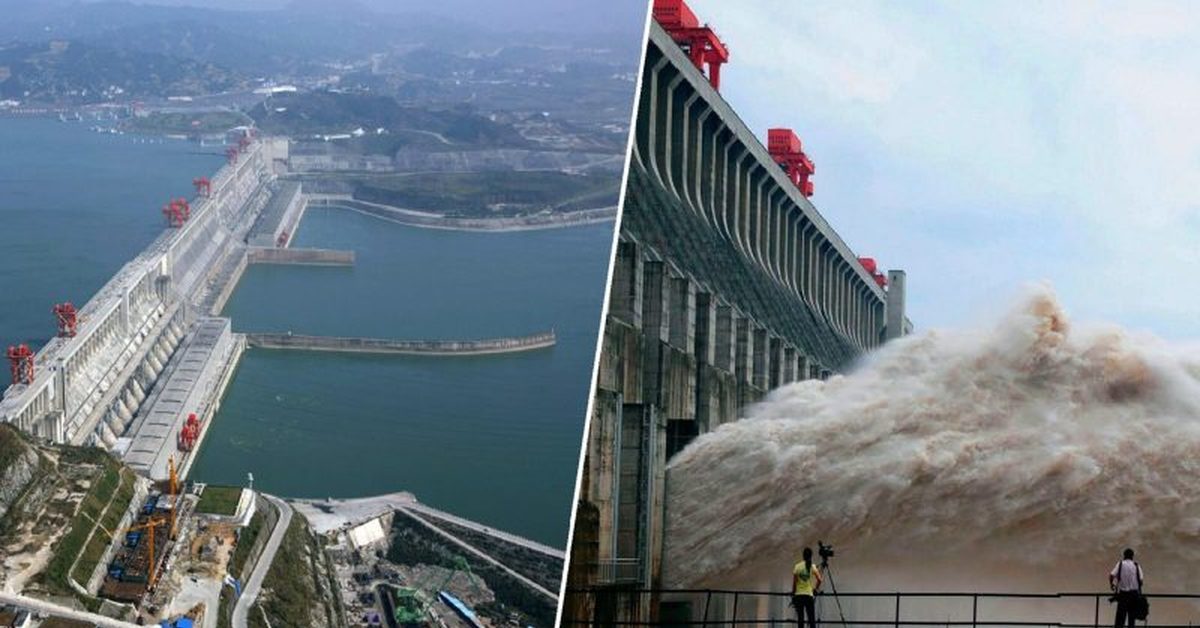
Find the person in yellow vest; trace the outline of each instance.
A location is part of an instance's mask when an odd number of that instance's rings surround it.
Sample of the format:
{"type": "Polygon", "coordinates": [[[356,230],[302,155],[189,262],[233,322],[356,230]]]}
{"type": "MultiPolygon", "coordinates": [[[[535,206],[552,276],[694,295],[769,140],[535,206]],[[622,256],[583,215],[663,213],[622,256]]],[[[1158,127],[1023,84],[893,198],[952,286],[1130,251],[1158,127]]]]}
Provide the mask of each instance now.
{"type": "Polygon", "coordinates": [[[804,616],[806,612],[809,622],[809,628],[816,628],[815,593],[820,589],[822,582],[822,576],[819,569],[812,561],[813,553],[811,548],[805,547],[802,553],[802,560],[796,563],[793,570],[792,602],[797,614],[798,625],[803,628],[804,624],[804,616]]]}

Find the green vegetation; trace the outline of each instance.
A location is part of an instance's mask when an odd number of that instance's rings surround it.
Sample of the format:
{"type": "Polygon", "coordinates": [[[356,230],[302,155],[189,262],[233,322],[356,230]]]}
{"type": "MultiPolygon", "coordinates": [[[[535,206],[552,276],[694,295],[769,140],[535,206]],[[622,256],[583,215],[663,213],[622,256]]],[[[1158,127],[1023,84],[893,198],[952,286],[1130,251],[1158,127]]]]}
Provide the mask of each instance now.
{"type": "Polygon", "coordinates": [[[92,484],[71,521],[69,531],[54,545],[53,554],[45,569],[35,578],[50,594],[77,597],[88,609],[96,611],[102,602],[97,598],[80,594],[69,585],[68,578],[82,572],[70,570],[78,557],[80,564],[89,562],[93,569],[103,552],[106,534],[118,532],[99,527],[106,523],[115,527],[132,497],[133,474],[122,467],[118,461],[99,450],[88,451],[83,448],[64,448],[60,462],[85,460],[96,464],[98,468],[92,484]],[[99,541],[92,542],[93,535],[101,537],[99,541]]]}
{"type": "Polygon", "coordinates": [[[554,209],[564,210],[610,206],[616,205],[619,183],[616,177],[578,175],[549,171],[493,172],[471,173],[427,173],[411,175],[363,177],[355,181],[357,188],[354,194],[356,199],[409,209],[438,211],[450,216],[500,216],[554,209]]]}
{"type": "Polygon", "coordinates": [[[119,472],[120,478],[120,485],[100,520],[99,526],[95,527],[82,555],[76,563],[72,576],[77,583],[86,584],[97,564],[102,558],[113,537],[122,533],[118,527],[133,498],[136,478],[131,470],[122,467],[119,472]]]}
{"type": "Polygon", "coordinates": [[[219,597],[219,604],[217,613],[217,628],[231,628],[232,611],[236,601],[234,597],[235,594],[232,588],[228,586],[222,586],[219,597]]]}
{"type": "Polygon", "coordinates": [[[232,515],[236,513],[238,503],[243,489],[239,487],[209,485],[205,487],[196,508],[197,513],[221,515],[232,515]]]}
{"type": "MultiPolygon", "coordinates": [[[[391,97],[368,94],[317,91],[309,92],[276,94],[249,112],[265,133],[295,136],[348,133],[360,127],[367,131],[383,128],[392,133],[419,132],[426,135],[421,143],[428,143],[430,138],[438,141],[439,136],[449,143],[464,146],[500,146],[523,147],[528,143],[513,127],[493,122],[465,107],[438,109],[402,105],[391,97]]],[[[386,144],[392,150],[404,143],[386,144]]]]}
{"type": "Polygon", "coordinates": [[[481,605],[475,608],[480,615],[491,619],[498,625],[506,624],[510,613],[517,612],[522,616],[521,624],[548,627],[554,625],[556,605],[552,600],[532,589],[492,563],[480,559],[472,554],[461,554],[445,545],[446,541],[419,522],[398,512],[393,523],[393,539],[387,555],[388,561],[402,565],[428,564],[451,569],[459,568],[458,561],[465,559],[473,573],[484,580],[495,595],[496,601],[491,604],[481,605]]]}
{"type": "Polygon", "coordinates": [[[262,617],[262,611],[269,617],[272,625],[297,626],[313,626],[315,618],[324,615],[327,621],[333,618],[333,613],[325,602],[320,583],[318,566],[322,561],[323,550],[317,540],[309,533],[305,519],[296,512],[292,519],[264,581],[264,592],[256,606],[261,606],[262,610],[253,609],[249,614],[248,623],[253,628],[267,627],[262,617]]]}
{"type": "Polygon", "coordinates": [[[27,445],[16,428],[6,423],[0,425],[0,475],[3,475],[6,471],[27,449],[27,445]]]}
{"type": "Polygon", "coordinates": [[[128,120],[126,124],[127,129],[135,132],[151,134],[171,134],[206,135],[224,132],[234,127],[250,124],[254,121],[243,113],[231,111],[211,111],[196,113],[169,113],[155,112],[143,117],[135,117],[128,120]]]}
{"type": "Polygon", "coordinates": [[[245,576],[244,571],[256,539],[263,531],[266,515],[258,508],[247,526],[241,530],[234,553],[230,560],[229,571],[234,577],[244,582],[245,576]]]}

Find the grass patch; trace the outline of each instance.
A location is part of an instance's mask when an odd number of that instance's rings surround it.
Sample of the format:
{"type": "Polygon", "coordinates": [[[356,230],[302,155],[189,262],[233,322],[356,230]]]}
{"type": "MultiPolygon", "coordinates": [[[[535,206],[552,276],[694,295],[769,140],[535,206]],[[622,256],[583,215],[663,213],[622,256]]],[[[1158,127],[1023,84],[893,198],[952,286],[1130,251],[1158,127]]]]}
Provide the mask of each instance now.
{"type": "Polygon", "coordinates": [[[265,523],[265,516],[261,509],[257,509],[247,526],[242,529],[239,535],[234,553],[230,561],[229,570],[232,575],[240,581],[245,582],[245,566],[250,556],[250,552],[258,536],[262,533],[265,523]]]}
{"type": "Polygon", "coordinates": [[[221,486],[214,486],[210,485],[205,487],[196,508],[197,512],[201,513],[219,515],[235,515],[242,491],[241,487],[221,486]]]}
{"type": "MultiPolygon", "coordinates": [[[[306,524],[302,516],[294,514],[264,582],[264,589],[269,589],[269,594],[262,596],[256,606],[262,606],[273,625],[294,626],[311,626],[315,605],[320,603],[313,557],[319,555],[320,549],[317,543],[308,533],[306,524]]],[[[255,608],[249,613],[248,624],[253,627],[266,626],[259,609],[255,608]]]]}
{"type": "Polygon", "coordinates": [[[135,477],[130,470],[122,468],[118,474],[120,483],[112,500],[100,519],[100,525],[95,527],[82,555],[76,564],[72,576],[76,582],[85,585],[111,542],[112,536],[122,533],[117,528],[133,497],[135,477]]]}
{"type": "MultiPolygon", "coordinates": [[[[76,597],[93,613],[100,608],[101,601],[97,598],[80,594],[70,586],[68,580],[72,574],[71,569],[78,556],[85,555],[79,562],[84,563],[90,555],[93,569],[103,551],[103,544],[99,540],[95,546],[91,541],[93,534],[105,536],[96,524],[106,519],[105,508],[114,492],[120,490],[115,497],[126,494],[122,484],[124,477],[132,482],[132,474],[128,474],[115,459],[104,453],[84,453],[81,448],[67,448],[62,459],[82,463],[94,463],[99,465],[96,478],[71,521],[69,531],[60,538],[53,548],[53,555],[44,570],[37,576],[37,580],[50,594],[76,597]]],[[[128,504],[128,499],[122,504],[116,503],[120,499],[112,499],[121,513],[128,504]]]]}

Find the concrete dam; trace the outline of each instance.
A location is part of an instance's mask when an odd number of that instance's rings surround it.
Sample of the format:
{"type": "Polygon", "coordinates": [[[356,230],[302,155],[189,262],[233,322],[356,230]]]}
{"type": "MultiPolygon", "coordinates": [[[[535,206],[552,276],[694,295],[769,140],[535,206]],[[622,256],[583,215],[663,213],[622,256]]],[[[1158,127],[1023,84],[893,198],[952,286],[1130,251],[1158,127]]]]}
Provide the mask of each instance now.
{"type": "Polygon", "coordinates": [[[231,321],[219,315],[247,267],[253,264],[288,264],[353,267],[355,252],[289,247],[309,202],[299,183],[286,180],[289,142],[286,138],[243,139],[215,174],[195,179],[197,195],[190,199],[174,199],[164,210],[169,226],[135,258],[127,263],[64,325],[60,316],[60,333],[37,351],[14,362],[14,380],[0,399],[0,418],[34,436],[55,442],[104,447],[153,480],[166,479],[170,457],[186,475],[220,404],[246,346],[400,354],[479,355],[546,348],[555,345],[554,332],[522,337],[467,341],[403,341],[363,338],[331,338],[233,333],[231,321]],[[200,423],[199,434],[185,440],[182,429],[192,413],[200,423]]]}
{"type": "Polygon", "coordinates": [[[240,253],[250,228],[275,191],[275,180],[287,157],[287,139],[268,139],[248,143],[236,159],[221,168],[208,182],[204,194],[189,200],[190,214],[176,227],[168,228],[139,255],[119,270],[78,312],[79,323],[74,335],[59,334],[32,356],[32,376],[11,384],[0,401],[0,418],[36,436],[63,443],[100,445],[115,449],[177,352],[194,341],[196,320],[208,312],[197,306],[219,289],[212,272],[229,256],[240,253]]]}
{"type": "MultiPolygon", "coordinates": [[[[664,533],[669,515],[665,503],[667,461],[696,438],[738,418],[770,390],[798,380],[825,379],[849,366],[858,356],[912,329],[904,311],[905,273],[895,269],[884,275],[870,258],[859,258],[810,201],[812,166],[791,130],[772,129],[768,147],[746,126],[717,90],[720,46],[704,48],[711,57],[690,57],[684,45],[708,26],[677,29],[678,39],[657,21],[652,21],[642,76],[623,212],[613,270],[573,537],[568,590],[593,591],[652,589],[662,585],[664,533]]],[[[564,622],[646,621],[659,613],[656,595],[625,597],[578,594],[564,600],[564,622]]]]}

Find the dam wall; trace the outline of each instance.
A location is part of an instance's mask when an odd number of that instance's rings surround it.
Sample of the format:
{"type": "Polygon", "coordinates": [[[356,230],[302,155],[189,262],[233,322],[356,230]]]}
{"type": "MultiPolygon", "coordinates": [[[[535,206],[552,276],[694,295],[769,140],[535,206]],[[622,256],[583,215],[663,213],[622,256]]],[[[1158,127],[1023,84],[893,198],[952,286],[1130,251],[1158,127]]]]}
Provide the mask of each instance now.
{"type": "Polygon", "coordinates": [[[58,442],[111,446],[129,424],[195,318],[193,301],[206,291],[213,268],[248,229],[267,198],[266,187],[274,178],[281,154],[286,158],[287,140],[269,138],[251,143],[236,163],[223,165],[213,176],[210,196],[191,199],[191,217],[181,228],[168,228],[134,259],[122,267],[79,311],[79,329],[74,337],[55,337],[35,354],[35,375],[32,383],[9,385],[0,401],[0,420],[11,422],[31,434],[58,442]]]}
{"type": "Polygon", "coordinates": [[[245,333],[247,346],[274,349],[287,349],[359,353],[437,355],[479,355],[517,352],[548,348],[556,344],[556,333],[552,331],[525,336],[477,340],[401,340],[303,335],[286,333],[245,333]]]}
{"type": "MultiPolygon", "coordinates": [[[[644,63],[625,198],[599,358],[573,538],[567,589],[654,588],[662,582],[667,461],[699,436],[740,418],[743,410],[775,388],[800,380],[825,379],[851,366],[860,355],[911,329],[903,310],[904,271],[890,271],[890,287],[882,285],[785,172],[669,35],[654,21],[644,63]]],[[[566,596],[564,621],[654,621],[658,612],[656,596],[645,596],[634,605],[602,607],[603,596],[566,596]]]]}
{"type": "Polygon", "coordinates": [[[278,181],[277,189],[259,215],[253,226],[247,239],[249,246],[264,247],[287,246],[293,236],[306,207],[307,202],[299,181],[278,181]]]}

